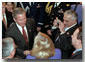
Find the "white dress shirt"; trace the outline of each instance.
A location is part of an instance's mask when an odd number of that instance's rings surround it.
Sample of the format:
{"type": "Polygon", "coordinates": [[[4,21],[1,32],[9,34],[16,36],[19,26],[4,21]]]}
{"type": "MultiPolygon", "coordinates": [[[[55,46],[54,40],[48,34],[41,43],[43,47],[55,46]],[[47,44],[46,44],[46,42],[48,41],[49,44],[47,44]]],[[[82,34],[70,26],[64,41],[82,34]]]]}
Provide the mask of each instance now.
{"type": "MultiPolygon", "coordinates": [[[[22,35],[23,35],[22,28],[19,24],[16,23],[17,26],[22,35]]],[[[28,39],[28,34],[26,26],[24,26],[24,28],[28,39]]]]}

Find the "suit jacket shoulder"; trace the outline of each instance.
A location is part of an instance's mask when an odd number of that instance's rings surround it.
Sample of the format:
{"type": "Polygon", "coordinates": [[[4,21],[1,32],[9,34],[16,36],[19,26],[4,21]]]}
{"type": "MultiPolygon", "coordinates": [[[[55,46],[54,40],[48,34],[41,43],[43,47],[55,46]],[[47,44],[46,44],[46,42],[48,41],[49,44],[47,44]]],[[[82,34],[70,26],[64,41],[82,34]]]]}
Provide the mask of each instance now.
{"type": "Polygon", "coordinates": [[[70,49],[72,45],[71,42],[71,36],[77,27],[78,25],[77,24],[71,28],[70,29],[65,32],[67,33],[61,34],[60,33],[59,38],[55,43],[55,47],[57,47],[57,46],[62,49],[64,50],[69,49],[70,49]],[[58,43],[59,45],[60,46],[57,45],[58,43]]]}
{"type": "Polygon", "coordinates": [[[34,38],[34,34],[35,35],[33,31],[26,25],[27,30],[28,34],[28,40],[29,38],[28,43],[29,41],[28,45],[27,45],[25,40],[23,36],[19,30],[15,23],[12,23],[10,27],[7,29],[6,33],[6,37],[12,37],[13,38],[16,45],[17,45],[17,50],[16,48],[17,53],[16,54],[23,58],[24,56],[23,51],[27,50],[31,50],[33,45],[33,44],[34,40],[33,42],[34,38]]]}
{"type": "Polygon", "coordinates": [[[82,51],[80,51],[76,52],[72,57],[71,55],[71,59],[82,59],[82,51]]]}

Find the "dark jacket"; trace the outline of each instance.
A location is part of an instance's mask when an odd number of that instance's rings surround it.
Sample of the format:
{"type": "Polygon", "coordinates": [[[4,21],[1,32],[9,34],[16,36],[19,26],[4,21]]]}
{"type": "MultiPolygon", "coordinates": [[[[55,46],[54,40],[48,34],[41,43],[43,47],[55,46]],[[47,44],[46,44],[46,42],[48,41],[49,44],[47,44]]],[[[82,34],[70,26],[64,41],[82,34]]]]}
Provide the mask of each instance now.
{"type": "Polygon", "coordinates": [[[22,53],[26,50],[31,50],[34,42],[34,38],[36,34],[35,25],[34,20],[30,19],[28,19],[26,25],[27,30],[28,34],[28,45],[27,45],[25,40],[23,36],[16,25],[16,23],[14,23],[7,29],[6,33],[6,37],[12,37],[13,38],[16,45],[17,45],[16,54],[17,55],[21,57],[22,58],[24,58],[26,56],[22,53]]]}
{"type": "Polygon", "coordinates": [[[72,55],[70,59],[82,59],[82,51],[79,51],[77,52],[73,55],[72,55]]]}
{"type": "MultiPolygon", "coordinates": [[[[74,47],[72,45],[71,36],[77,27],[78,25],[77,24],[71,28],[64,33],[65,34],[60,34],[58,33],[58,36],[56,33],[57,37],[55,39],[55,48],[60,48],[61,50],[62,55],[62,59],[66,59],[69,58],[74,50],[74,47]]],[[[59,32],[60,31],[55,31],[58,32],[59,32]]]]}
{"type": "MultiPolygon", "coordinates": [[[[7,11],[5,11],[6,16],[7,20],[7,27],[9,27],[12,22],[14,22],[12,15],[12,13],[7,11]]],[[[6,27],[5,26],[2,20],[2,38],[5,38],[6,27]]]]}

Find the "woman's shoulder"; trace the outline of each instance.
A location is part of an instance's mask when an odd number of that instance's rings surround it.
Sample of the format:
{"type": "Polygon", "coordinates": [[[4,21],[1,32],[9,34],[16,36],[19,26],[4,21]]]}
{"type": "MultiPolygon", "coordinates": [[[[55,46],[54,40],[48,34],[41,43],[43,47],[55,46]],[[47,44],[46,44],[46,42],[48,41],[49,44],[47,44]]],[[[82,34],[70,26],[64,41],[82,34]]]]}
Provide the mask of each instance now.
{"type": "Polygon", "coordinates": [[[61,59],[61,53],[60,49],[55,49],[55,55],[49,58],[50,59],[61,59]]]}
{"type": "Polygon", "coordinates": [[[61,56],[61,50],[59,49],[55,49],[55,56],[61,56]]]}
{"type": "Polygon", "coordinates": [[[26,57],[26,59],[37,59],[35,57],[30,55],[29,53],[26,57]]]}
{"type": "Polygon", "coordinates": [[[57,48],[55,48],[55,52],[61,52],[61,50],[57,48]]]}

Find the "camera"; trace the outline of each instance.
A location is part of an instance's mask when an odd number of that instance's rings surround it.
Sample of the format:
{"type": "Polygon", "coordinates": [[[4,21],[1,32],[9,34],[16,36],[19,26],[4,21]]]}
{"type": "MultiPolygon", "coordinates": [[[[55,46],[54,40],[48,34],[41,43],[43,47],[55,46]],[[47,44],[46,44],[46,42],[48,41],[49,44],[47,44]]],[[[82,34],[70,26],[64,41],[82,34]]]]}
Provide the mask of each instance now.
{"type": "Polygon", "coordinates": [[[58,19],[57,20],[57,25],[58,27],[61,21],[58,19]]]}

